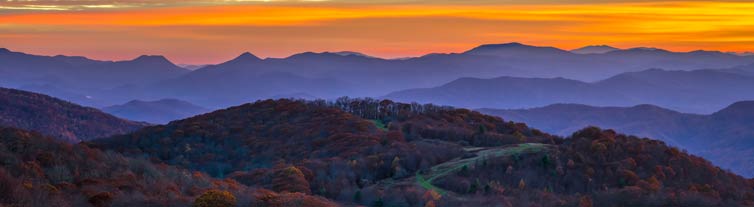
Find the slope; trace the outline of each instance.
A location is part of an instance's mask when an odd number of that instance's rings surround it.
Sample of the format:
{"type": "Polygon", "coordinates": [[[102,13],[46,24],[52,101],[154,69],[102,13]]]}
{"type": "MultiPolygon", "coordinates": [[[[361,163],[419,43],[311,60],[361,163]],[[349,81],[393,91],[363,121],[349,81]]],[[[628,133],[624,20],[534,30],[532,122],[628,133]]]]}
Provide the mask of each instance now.
{"type": "Polygon", "coordinates": [[[0,88],[0,126],[13,127],[30,130],[32,130],[70,142],[76,142],[131,132],[147,125],[146,124],[123,120],[102,112],[96,109],[84,107],[44,95],[34,93],[11,89],[0,88]]]}
{"type": "Polygon", "coordinates": [[[146,156],[155,160],[206,172],[216,177],[229,177],[247,185],[268,188],[281,192],[297,192],[323,196],[347,205],[408,206],[490,206],[495,205],[524,206],[579,205],[582,201],[606,206],[610,201],[629,205],[687,205],[697,203],[708,205],[748,205],[754,197],[751,181],[718,168],[703,159],[689,155],[658,141],[633,137],[593,128],[583,130],[565,139],[545,134],[521,124],[467,110],[429,105],[395,103],[389,100],[353,99],[342,98],[331,102],[321,101],[265,100],[226,109],[159,126],[149,127],[134,133],[91,142],[90,146],[122,152],[130,156],[146,156]]]}
{"type": "Polygon", "coordinates": [[[754,119],[754,106],[751,101],[738,102],[710,115],[686,114],[650,105],[642,105],[631,107],[598,107],[570,104],[557,104],[539,108],[515,110],[480,109],[484,113],[498,116],[517,121],[525,122],[545,131],[561,135],[566,135],[587,126],[597,126],[616,130],[644,137],[652,137],[669,143],[711,160],[715,164],[745,176],[754,177],[752,165],[754,153],[751,149],[754,145],[750,140],[754,135],[751,124],[754,119]]]}

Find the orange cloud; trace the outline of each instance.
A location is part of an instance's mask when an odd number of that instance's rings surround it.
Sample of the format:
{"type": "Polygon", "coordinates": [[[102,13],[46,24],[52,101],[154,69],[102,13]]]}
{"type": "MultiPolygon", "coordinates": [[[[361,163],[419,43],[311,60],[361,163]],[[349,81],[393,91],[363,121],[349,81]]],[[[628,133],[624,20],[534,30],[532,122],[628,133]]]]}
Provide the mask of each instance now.
{"type": "Polygon", "coordinates": [[[47,54],[59,53],[85,55],[105,59],[126,59],[143,53],[164,54],[177,62],[196,63],[221,61],[248,50],[263,56],[284,56],[301,51],[356,50],[380,56],[395,57],[418,55],[430,52],[458,52],[479,44],[518,41],[533,44],[572,48],[588,44],[610,44],[621,47],[650,46],[679,50],[707,49],[739,51],[754,49],[754,12],[754,2],[662,2],[658,3],[547,4],[514,5],[482,4],[451,5],[445,4],[334,4],[330,3],[300,4],[193,6],[108,10],[11,13],[0,15],[0,46],[25,51],[47,54]]]}

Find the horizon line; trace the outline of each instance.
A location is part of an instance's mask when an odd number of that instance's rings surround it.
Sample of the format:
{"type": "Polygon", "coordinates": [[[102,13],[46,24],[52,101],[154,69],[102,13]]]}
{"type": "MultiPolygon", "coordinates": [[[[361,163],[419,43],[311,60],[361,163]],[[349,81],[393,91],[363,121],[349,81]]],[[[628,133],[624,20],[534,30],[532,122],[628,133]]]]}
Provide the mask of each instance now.
{"type": "Polygon", "coordinates": [[[711,50],[702,49],[686,50],[671,50],[658,47],[646,46],[639,46],[623,48],[618,47],[614,47],[609,44],[593,44],[567,49],[555,46],[529,44],[517,41],[511,41],[513,42],[495,43],[484,43],[463,51],[449,52],[430,52],[415,56],[403,56],[387,57],[368,54],[357,50],[318,51],[314,50],[295,52],[289,55],[283,56],[259,56],[249,50],[242,52],[235,56],[223,61],[212,63],[184,63],[172,61],[169,57],[163,54],[150,54],[144,53],[132,58],[114,59],[104,59],[92,58],[86,55],[64,54],[54,54],[32,53],[14,49],[7,47],[0,47],[0,51],[3,49],[12,52],[21,53],[29,55],[52,57],[58,56],[73,57],[81,57],[92,60],[99,61],[110,61],[114,62],[125,61],[131,61],[144,56],[158,56],[166,59],[175,65],[215,65],[224,63],[232,60],[246,53],[251,54],[256,57],[263,60],[270,59],[284,59],[303,54],[310,53],[320,54],[329,53],[337,54],[335,53],[349,52],[361,54],[367,57],[385,60],[396,60],[416,58],[436,54],[461,54],[479,47],[487,45],[496,45],[519,44],[525,46],[536,47],[553,48],[573,53],[573,54],[582,55],[578,53],[574,53],[571,51],[587,47],[600,46],[604,46],[616,48],[618,50],[647,49],[653,49],[666,51],[674,53],[687,53],[703,51],[706,52],[718,52],[731,55],[746,56],[753,55],[754,51],[733,51],[711,50]]]}

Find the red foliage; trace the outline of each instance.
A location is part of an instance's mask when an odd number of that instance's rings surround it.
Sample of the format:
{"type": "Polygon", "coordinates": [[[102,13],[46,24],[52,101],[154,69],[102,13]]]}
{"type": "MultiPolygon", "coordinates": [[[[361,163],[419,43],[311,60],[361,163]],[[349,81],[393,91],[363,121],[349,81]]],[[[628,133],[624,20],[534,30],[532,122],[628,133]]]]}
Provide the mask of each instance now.
{"type": "Polygon", "coordinates": [[[45,95],[12,89],[0,88],[0,122],[0,126],[12,127],[21,129],[32,130],[70,142],[76,142],[131,132],[147,125],[145,124],[124,120],[102,112],[93,108],[84,107],[45,95]]]}
{"type": "Polygon", "coordinates": [[[128,158],[116,153],[104,152],[81,145],[71,145],[36,133],[17,129],[0,127],[0,157],[3,157],[4,163],[0,168],[0,205],[17,206],[75,206],[84,204],[70,202],[82,201],[94,206],[142,206],[171,204],[172,205],[188,205],[198,193],[210,188],[225,189],[239,195],[244,195],[251,191],[248,187],[240,185],[231,180],[217,180],[199,173],[195,173],[160,164],[154,164],[145,160],[128,158]]]}
{"type": "Polygon", "coordinates": [[[274,191],[281,192],[298,192],[307,194],[311,194],[310,186],[303,173],[299,168],[292,166],[280,168],[275,170],[274,176],[272,180],[272,186],[274,191]]]}

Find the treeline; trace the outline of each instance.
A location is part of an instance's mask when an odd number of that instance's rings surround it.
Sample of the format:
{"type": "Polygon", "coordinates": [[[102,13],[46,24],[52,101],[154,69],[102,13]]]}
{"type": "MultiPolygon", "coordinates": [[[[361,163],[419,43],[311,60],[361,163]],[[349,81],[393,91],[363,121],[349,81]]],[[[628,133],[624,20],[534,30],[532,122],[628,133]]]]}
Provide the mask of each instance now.
{"type": "MultiPolygon", "coordinates": [[[[746,206],[754,204],[754,182],[714,166],[706,160],[686,153],[676,148],[667,146],[660,141],[619,134],[613,131],[590,127],[575,133],[554,148],[533,153],[515,153],[508,156],[482,158],[477,162],[472,163],[434,183],[436,185],[459,194],[482,197],[478,202],[486,200],[501,200],[514,206],[528,206],[535,204],[546,206],[725,206],[746,206]]],[[[448,205],[455,205],[452,200],[445,200],[437,203],[448,205]]]]}
{"type": "MultiPolygon", "coordinates": [[[[131,156],[146,157],[170,164],[204,172],[219,178],[233,178],[247,185],[277,190],[281,186],[306,186],[295,188],[297,192],[324,196],[331,199],[350,201],[361,189],[387,179],[401,179],[413,176],[416,172],[463,155],[463,147],[480,146],[499,146],[504,144],[536,141],[535,132],[524,125],[504,121],[500,119],[464,109],[427,105],[394,103],[386,100],[341,98],[335,101],[265,100],[225,109],[160,126],[152,126],[131,134],[96,141],[89,144],[98,148],[115,150],[131,156]],[[282,169],[296,173],[290,167],[297,169],[305,176],[288,177],[294,184],[279,184],[282,169]]],[[[365,201],[370,196],[365,193],[361,193],[365,201]]]]}

